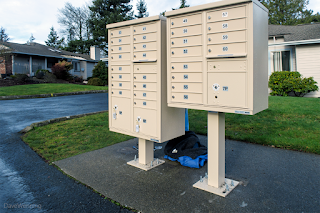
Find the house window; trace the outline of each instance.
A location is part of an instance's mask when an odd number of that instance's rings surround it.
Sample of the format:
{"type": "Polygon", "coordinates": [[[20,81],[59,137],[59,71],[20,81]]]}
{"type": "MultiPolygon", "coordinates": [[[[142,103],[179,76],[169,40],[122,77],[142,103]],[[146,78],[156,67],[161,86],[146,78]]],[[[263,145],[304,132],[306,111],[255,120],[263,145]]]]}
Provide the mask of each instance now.
{"type": "Polygon", "coordinates": [[[79,62],[75,62],[74,61],[73,66],[74,71],[80,71],[80,63],[79,62]]]}
{"type": "Polygon", "coordinates": [[[290,51],[280,51],[278,52],[273,52],[273,59],[274,71],[291,71],[290,62],[290,51]]]}

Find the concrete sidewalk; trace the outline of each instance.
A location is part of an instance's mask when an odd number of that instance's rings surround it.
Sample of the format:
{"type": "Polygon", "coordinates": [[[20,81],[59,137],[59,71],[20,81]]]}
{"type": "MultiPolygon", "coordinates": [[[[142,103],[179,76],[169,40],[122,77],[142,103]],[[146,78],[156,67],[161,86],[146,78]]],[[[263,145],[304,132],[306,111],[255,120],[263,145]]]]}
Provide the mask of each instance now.
{"type": "MultiPolygon", "coordinates": [[[[137,138],[115,145],[55,162],[65,173],[90,186],[107,197],[118,202],[122,205],[130,207],[143,212],[179,212],[183,213],[190,212],[320,212],[320,156],[318,155],[279,149],[241,142],[226,140],[226,177],[232,179],[240,181],[239,185],[225,198],[191,187],[207,170],[207,163],[202,169],[193,169],[181,166],[179,163],[166,160],[166,163],[147,172],[126,164],[138,153],[132,147],[137,145],[137,138]]],[[[155,151],[155,157],[164,158],[163,149],[155,151]]],[[[207,136],[199,136],[202,144],[207,145],[207,136]]],[[[165,144],[161,144],[164,148],[165,144]]]]}

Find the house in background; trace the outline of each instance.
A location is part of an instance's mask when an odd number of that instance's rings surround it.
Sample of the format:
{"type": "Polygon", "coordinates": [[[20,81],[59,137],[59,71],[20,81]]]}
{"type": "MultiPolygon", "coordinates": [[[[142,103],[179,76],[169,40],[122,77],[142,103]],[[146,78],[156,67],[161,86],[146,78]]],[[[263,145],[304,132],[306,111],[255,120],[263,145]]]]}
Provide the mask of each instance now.
{"type": "MultiPolygon", "coordinates": [[[[268,64],[269,70],[269,77],[273,71],[298,71],[304,77],[314,77],[314,79],[318,84],[319,89],[320,87],[320,23],[314,23],[312,24],[298,25],[294,26],[280,25],[269,25],[268,34],[269,34],[268,47],[268,52],[269,60],[268,64]]],[[[311,92],[305,95],[305,97],[320,97],[320,90],[315,92],[311,92]]]]}
{"type": "Polygon", "coordinates": [[[3,57],[0,61],[0,74],[5,74],[9,75],[13,74],[27,74],[33,77],[38,69],[45,69],[51,71],[51,67],[56,63],[63,60],[73,63],[73,69],[69,71],[73,76],[77,76],[82,77],[85,81],[88,77],[92,77],[92,71],[94,67],[100,59],[100,49],[93,46],[90,49],[90,55],[79,54],[57,49],[50,47],[37,43],[32,42],[25,44],[19,44],[10,42],[6,42],[0,44],[3,48],[10,50],[10,57],[7,57],[7,62],[3,57]]]}

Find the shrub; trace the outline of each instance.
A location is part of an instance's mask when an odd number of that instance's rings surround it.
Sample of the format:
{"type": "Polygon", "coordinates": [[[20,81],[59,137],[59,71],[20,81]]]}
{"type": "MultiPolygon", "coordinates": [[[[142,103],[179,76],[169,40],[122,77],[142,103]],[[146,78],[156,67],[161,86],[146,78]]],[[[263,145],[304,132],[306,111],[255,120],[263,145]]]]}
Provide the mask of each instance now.
{"type": "Polygon", "coordinates": [[[56,63],[51,69],[53,74],[59,79],[67,80],[70,79],[71,75],[70,76],[69,70],[72,69],[72,64],[70,62],[62,61],[63,62],[56,63]]]}
{"type": "Polygon", "coordinates": [[[79,82],[82,83],[83,81],[83,77],[82,76],[78,77],[80,76],[75,76],[74,79],[75,82],[79,82]]]}
{"type": "Polygon", "coordinates": [[[103,61],[99,61],[97,65],[96,64],[93,70],[93,76],[91,77],[96,78],[97,78],[101,79],[104,85],[107,85],[108,83],[108,69],[106,65],[103,61]]]}
{"type": "Polygon", "coordinates": [[[88,85],[99,86],[103,86],[104,85],[101,79],[97,78],[91,78],[88,82],[87,86],[88,85]]]}
{"type": "Polygon", "coordinates": [[[318,89],[317,82],[313,81],[313,77],[307,78],[302,78],[301,74],[299,72],[281,71],[275,71],[277,72],[273,72],[269,79],[269,88],[273,91],[269,94],[275,96],[288,96],[289,93],[293,93],[296,97],[297,96],[301,97],[308,93],[312,91],[317,91],[318,89]]]}
{"type": "Polygon", "coordinates": [[[52,83],[56,83],[57,82],[57,78],[54,74],[50,73],[46,73],[48,74],[45,74],[44,78],[45,82],[52,83]]]}
{"type": "Polygon", "coordinates": [[[49,73],[49,71],[44,69],[38,69],[35,74],[36,78],[39,79],[43,79],[44,75],[47,73],[49,73]]]}
{"type": "Polygon", "coordinates": [[[15,74],[14,76],[10,76],[12,77],[19,82],[22,82],[20,83],[27,81],[28,77],[29,79],[28,75],[24,74],[15,74]]]}

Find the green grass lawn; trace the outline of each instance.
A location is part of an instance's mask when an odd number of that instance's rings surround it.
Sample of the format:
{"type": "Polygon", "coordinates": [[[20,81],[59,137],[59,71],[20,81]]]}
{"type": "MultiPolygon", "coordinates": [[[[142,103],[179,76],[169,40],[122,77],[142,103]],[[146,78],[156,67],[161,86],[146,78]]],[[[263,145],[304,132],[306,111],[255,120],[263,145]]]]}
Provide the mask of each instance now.
{"type": "MultiPolygon", "coordinates": [[[[287,149],[290,149],[320,154],[320,99],[312,98],[276,97],[269,97],[269,109],[252,116],[233,114],[226,114],[226,137],[233,140],[243,141],[287,149]]],[[[23,136],[23,140],[27,143],[38,153],[50,162],[62,159],[82,153],[98,149],[120,142],[128,140],[132,137],[116,133],[110,132],[108,126],[108,113],[103,113],[66,121],[36,128],[23,136]]],[[[207,111],[189,110],[190,131],[191,130],[199,134],[207,134],[207,111]]]]}
{"type": "Polygon", "coordinates": [[[22,138],[31,148],[44,158],[50,162],[59,160],[86,152],[95,150],[117,143],[131,139],[133,137],[112,132],[109,131],[108,124],[108,113],[102,113],[98,114],[92,115],[74,119],[35,128],[35,129],[25,134],[22,138]]]}
{"type": "Polygon", "coordinates": [[[4,96],[23,95],[28,95],[49,94],[60,93],[73,92],[83,91],[96,90],[107,90],[108,88],[109,87],[99,86],[82,85],[72,84],[63,84],[47,83],[45,84],[35,84],[21,85],[6,87],[0,87],[0,96],[4,96]]]}
{"type": "MultiPolygon", "coordinates": [[[[226,137],[229,139],[243,141],[289,149],[315,153],[320,155],[320,99],[313,98],[281,97],[269,96],[269,108],[253,116],[233,114],[226,114],[226,137]]],[[[207,111],[189,110],[190,130],[194,131],[199,134],[207,134],[207,111]]]]}

